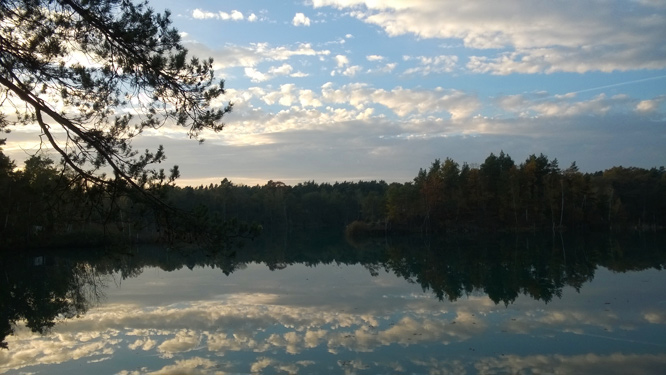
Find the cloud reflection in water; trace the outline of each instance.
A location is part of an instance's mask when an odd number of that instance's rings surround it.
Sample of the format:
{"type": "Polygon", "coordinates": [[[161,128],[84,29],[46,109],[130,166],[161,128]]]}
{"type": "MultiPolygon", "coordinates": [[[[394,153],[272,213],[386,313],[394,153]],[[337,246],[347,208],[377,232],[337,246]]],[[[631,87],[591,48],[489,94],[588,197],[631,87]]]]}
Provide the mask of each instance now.
{"type": "MultiPolygon", "coordinates": [[[[666,348],[648,334],[642,342],[625,334],[644,334],[646,321],[660,332],[664,331],[664,311],[654,307],[644,311],[631,303],[616,302],[618,297],[601,284],[587,286],[585,296],[566,290],[570,298],[551,301],[548,307],[527,297],[519,297],[512,306],[497,305],[484,295],[472,295],[454,302],[441,302],[414,286],[383,272],[373,279],[362,267],[319,266],[314,268],[295,265],[274,273],[259,265],[249,265],[248,270],[231,275],[212,290],[196,290],[195,284],[220,279],[219,272],[211,269],[180,270],[167,275],[147,271],[135,279],[126,279],[120,289],[108,291],[108,303],[90,310],[85,316],[59,323],[48,336],[38,336],[23,327],[7,339],[12,352],[0,351],[0,373],[37,370],[47,365],[86,362],[88,366],[96,365],[108,372],[126,375],[144,374],[319,373],[335,370],[347,373],[408,372],[429,373],[484,373],[557,370],[563,373],[627,373],[619,370],[632,369],[631,373],[648,372],[666,364],[666,348]],[[167,295],[175,290],[187,290],[186,283],[192,283],[188,298],[176,303],[157,305],[145,302],[141,285],[151,284],[151,293],[167,295]],[[345,276],[346,284],[363,286],[353,290],[332,288],[327,296],[321,296],[321,285],[331,273],[345,276]],[[634,353],[622,353],[621,340],[636,341],[634,353]],[[566,346],[575,333],[578,344],[566,346]],[[615,335],[612,340],[603,340],[602,335],[615,335]],[[327,274],[320,280],[314,274],[327,274]]],[[[622,278],[624,283],[637,282],[637,276],[603,273],[596,278],[622,278]]],[[[654,277],[664,277],[655,271],[654,277]]]]}

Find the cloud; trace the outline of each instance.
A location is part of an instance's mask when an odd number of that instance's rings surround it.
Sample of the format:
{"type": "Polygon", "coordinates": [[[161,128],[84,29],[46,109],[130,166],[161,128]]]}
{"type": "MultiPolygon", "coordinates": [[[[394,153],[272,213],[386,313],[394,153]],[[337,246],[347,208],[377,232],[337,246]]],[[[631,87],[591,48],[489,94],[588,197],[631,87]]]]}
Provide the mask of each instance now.
{"type": "Polygon", "coordinates": [[[133,350],[139,349],[146,351],[150,350],[155,347],[157,343],[156,341],[149,338],[145,338],[147,339],[138,339],[133,343],[127,346],[131,350],[133,350]]]}
{"type": "MultiPolygon", "coordinates": [[[[241,12],[237,10],[233,10],[229,13],[220,11],[221,12],[213,12],[202,10],[197,8],[192,11],[192,17],[196,19],[210,19],[227,20],[240,21],[245,18],[241,12]]],[[[256,21],[256,17],[253,13],[252,15],[254,19],[249,21],[256,21]]]]}
{"type": "Polygon", "coordinates": [[[520,373],[527,369],[534,373],[550,372],[555,369],[562,374],[590,374],[594,373],[613,374],[646,374],[659,373],[666,365],[666,357],[662,355],[640,354],[626,354],[618,353],[607,355],[591,354],[569,356],[563,355],[539,355],[527,356],[507,355],[500,357],[491,357],[483,358],[474,366],[479,374],[512,373],[520,373]]]}
{"type": "MultiPolygon", "coordinates": [[[[238,91],[230,91],[230,96],[225,97],[224,101],[231,101],[241,106],[252,101],[256,98],[269,105],[279,104],[289,108],[299,103],[303,108],[290,108],[287,112],[265,113],[265,117],[254,119],[265,129],[278,122],[280,128],[292,128],[289,124],[306,119],[314,126],[325,123],[332,125],[337,121],[346,121],[357,118],[363,111],[366,116],[373,112],[366,112],[368,108],[384,107],[399,117],[440,115],[445,118],[450,117],[453,121],[471,117],[480,105],[478,98],[460,91],[437,88],[432,90],[420,89],[406,89],[399,87],[389,90],[377,89],[365,84],[352,84],[337,86],[330,82],[322,85],[320,92],[299,88],[294,84],[283,84],[276,90],[253,89],[242,93],[238,91]],[[324,107],[315,112],[304,109],[308,107],[324,107]]],[[[229,120],[230,131],[220,136],[231,135],[237,130],[234,126],[234,121],[229,120]]],[[[252,116],[257,116],[260,112],[255,112],[252,116]]],[[[251,114],[245,112],[244,117],[251,114]]],[[[356,69],[353,65],[350,69],[356,69]]]]}
{"type": "Polygon", "coordinates": [[[661,69],[666,67],[666,59],[656,58],[646,58],[643,45],[628,46],[619,52],[615,49],[606,47],[580,47],[572,48],[562,47],[538,48],[502,53],[497,57],[471,56],[466,66],[469,71],[476,73],[488,73],[498,75],[506,75],[516,73],[526,74],[568,72],[583,73],[594,71],[607,72],[646,69],[661,69]]]}
{"type": "Polygon", "coordinates": [[[263,96],[262,99],[265,103],[270,105],[278,103],[284,106],[289,107],[296,101],[296,97],[294,93],[295,84],[282,84],[279,91],[273,91],[263,96]]]}
{"type": "Polygon", "coordinates": [[[233,10],[231,14],[231,19],[236,21],[245,19],[242,13],[236,10],[233,10]]]}
{"type": "Polygon", "coordinates": [[[270,367],[273,368],[275,373],[285,372],[289,374],[297,374],[302,371],[302,367],[306,367],[314,363],[310,361],[300,361],[293,363],[280,361],[272,358],[262,357],[255,362],[251,364],[250,369],[252,373],[262,373],[266,369],[270,367]]]}
{"type": "Polygon", "coordinates": [[[322,105],[321,101],[317,98],[315,93],[311,90],[300,90],[299,95],[298,94],[300,106],[304,108],[307,107],[321,107],[322,105]]]}
{"type": "Polygon", "coordinates": [[[336,55],[334,58],[336,65],[337,69],[331,71],[330,75],[335,76],[339,74],[344,75],[342,76],[352,77],[361,72],[363,68],[358,65],[350,66],[350,62],[348,57],[344,55],[336,55]]]}
{"type": "Polygon", "coordinates": [[[212,50],[199,43],[193,43],[191,42],[186,45],[193,55],[200,56],[210,56],[214,58],[214,67],[216,70],[237,67],[255,67],[262,62],[269,61],[284,61],[297,56],[326,56],[330,54],[330,50],[318,50],[313,48],[311,44],[307,43],[302,43],[295,46],[280,46],[274,47],[266,43],[253,43],[246,46],[232,45],[227,45],[220,49],[212,50]]]}
{"type": "Polygon", "coordinates": [[[197,8],[198,9],[193,10],[192,15],[193,18],[198,19],[213,19],[218,17],[218,14],[216,13],[205,11],[202,10],[197,8]]]}
{"type": "MultiPolygon", "coordinates": [[[[202,362],[198,356],[202,351],[220,355],[230,352],[244,351],[258,353],[267,353],[279,351],[295,354],[320,346],[331,349],[342,348],[367,351],[379,346],[390,346],[395,339],[408,346],[421,341],[430,341],[442,334],[452,335],[451,330],[444,334],[434,327],[443,325],[430,319],[431,309],[423,310],[425,300],[417,299],[387,299],[379,297],[376,303],[351,312],[340,312],[341,308],[352,311],[351,306],[360,306],[359,302],[368,298],[364,295],[349,295],[350,301],[344,301],[333,307],[328,297],[316,296],[313,301],[309,293],[306,298],[262,293],[241,293],[218,296],[213,300],[185,302],[163,306],[144,306],[124,304],[111,304],[92,310],[86,315],[55,327],[53,334],[46,336],[33,335],[26,327],[18,327],[15,335],[9,337],[12,353],[0,352],[0,369],[16,369],[42,364],[61,363],[79,359],[96,360],[93,356],[110,357],[124,340],[129,350],[155,351],[163,360],[192,351],[194,358],[179,360],[153,374],[169,374],[174,373],[197,374],[218,365],[207,360],[202,362]],[[380,322],[374,314],[377,309],[395,310],[410,316],[393,325],[378,329],[380,322]],[[411,335],[417,331],[424,333],[417,338],[411,335]],[[350,340],[344,336],[356,336],[350,340]]],[[[260,357],[255,368],[278,365],[284,370],[287,364],[262,361],[260,357]]],[[[289,361],[300,366],[309,366],[313,362],[303,361],[289,361]]],[[[466,330],[462,320],[458,330],[466,330]]],[[[437,301],[431,301],[434,306],[438,306],[437,301]]],[[[434,313],[441,312],[435,308],[434,313]]]]}
{"type": "Polygon", "coordinates": [[[275,75],[287,75],[291,73],[293,69],[294,68],[290,65],[286,63],[278,67],[272,67],[269,69],[269,73],[275,75]]]}
{"type": "Polygon", "coordinates": [[[666,96],[661,96],[661,97],[653,99],[646,100],[642,100],[637,103],[635,107],[635,110],[640,113],[646,113],[644,114],[654,113],[658,111],[660,107],[660,105],[666,101],[666,96]]]}
{"type": "Polygon", "coordinates": [[[390,73],[394,71],[398,64],[396,63],[388,63],[384,65],[377,68],[368,69],[367,73],[381,73],[386,74],[390,73]]]}
{"type": "MultiPolygon", "coordinates": [[[[592,172],[605,169],[610,165],[633,165],[646,168],[662,165],[665,156],[662,133],[663,123],[652,118],[663,118],[663,110],[647,114],[633,110],[640,100],[628,98],[598,97],[587,99],[562,98],[538,99],[527,95],[501,97],[506,103],[495,105],[496,116],[477,116],[479,101],[474,95],[453,90],[378,89],[366,84],[338,85],[329,82],[318,91],[291,86],[288,90],[254,90],[248,100],[252,102],[267,95],[275,106],[284,95],[283,103],[291,105],[283,108],[238,108],[226,121],[227,127],[224,132],[208,137],[206,152],[238,155],[236,159],[220,158],[218,163],[226,165],[214,179],[233,176],[249,176],[265,182],[268,178],[260,171],[271,170],[271,176],[295,183],[310,179],[333,182],[348,179],[380,179],[403,182],[410,180],[425,161],[448,156],[457,160],[481,163],[491,150],[499,152],[498,145],[515,158],[522,158],[534,153],[558,157],[563,165],[576,161],[583,170],[592,172]],[[561,107],[568,115],[549,114],[553,107],[561,107]],[[614,102],[622,104],[622,108],[606,111],[605,107],[614,102]],[[285,144],[310,145],[292,152],[285,144]],[[349,165],[358,165],[353,175],[349,173],[349,165]],[[391,169],[385,169],[386,160],[391,160],[391,169]],[[305,153],[309,155],[306,164],[301,156],[305,153]],[[454,121],[451,112],[459,113],[454,121]],[[636,144],[640,145],[640,152],[636,152],[636,144]]],[[[179,166],[190,174],[184,178],[203,176],[211,171],[201,171],[196,157],[182,156],[191,154],[191,150],[176,151],[188,144],[165,144],[171,157],[178,157],[179,166]]],[[[238,97],[243,98],[248,92],[238,92],[238,97]]]]}
{"type": "Polygon", "coordinates": [[[367,23],[380,26],[390,37],[408,34],[427,39],[460,39],[466,48],[481,50],[499,49],[498,55],[474,55],[467,66],[472,72],[498,74],[602,71],[606,72],[639,69],[661,69],[666,67],[666,51],[663,44],[663,37],[666,33],[666,15],[660,10],[664,7],[655,7],[656,2],[632,2],[630,11],[624,11],[628,5],[623,0],[611,0],[602,7],[595,3],[570,0],[562,2],[535,2],[527,0],[519,0],[499,3],[491,0],[479,1],[463,6],[454,1],[433,1],[421,0],[408,2],[393,0],[379,2],[368,0],[316,0],[311,3],[316,8],[327,6],[343,9],[350,9],[353,16],[367,23]]]}
{"type": "Polygon", "coordinates": [[[200,334],[191,330],[181,330],[176,333],[174,338],[165,341],[157,347],[158,351],[165,357],[170,358],[175,353],[180,353],[192,350],[198,346],[201,340],[200,334]]]}
{"type": "Polygon", "coordinates": [[[214,371],[219,368],[219,364],[216,362],[206,358],[196,357],[186,359],[176,360],[174,364],[165,366],[158,371],[150,372],[145,372],[146,375],[224,375],[223,371],[214,371]]]}
{"type": "Polygon", "coordinates": [[[645,320],[653,324],[666,324],[666,311],[655,310],[651,310],[646,312],[643,314],[645,320]]]}
{"type": "Polygon", "coordinates": [[[286,63],[285,63],[280,66],[274,66],[269,68],[267,73],[263,73],[254,68],[250,67],[245,68],[244,72],[247,77],[251,79],[252,82],[261,82],[269,80],[274,78],[280,76],[288,75],[293,77],[299,74],[292,75],[293,67],[286,63]]]}
{"type": "Polygon", "coordinates": [[[65,332],[56,335],[50,339],[46,339],[37,334],[30,333],[28,329],[22,327],[17,330],[16,334],[20,334],[22,338],[11,337],[7,338],[11,341],[11,351],[4,350],[0,352],[0,371],[11,369],[18,369],[29,366],[40,365],[58,364],[81,359],[91,359],[91,357],[103,356],[104,358],[115,353],[121,340],[117,339],[117,332],[81,332],[77,333],[65,332]]]}
{"type": "Polygon", "coordinates": [[[586,100],[578,100],[575,94],[570,94],[558,96],[542,97],[527,96],[522,95],[513,95],[501,96],[495,99],[495,103],[502,111],[523,117],[541,116],[546,117],[558,117],[597,116],[607,116],[611,114],[622,114],[632,112],[643,114],[657,113],[661,102],[663,102],[663,97],[645,100],[639,100],[623,95],[617,95],[610,97],[602,93],[586,100]]]}
{"type": "Polygon", "coordinates": [[[387,107],[400,117],[404,117],[411,113],[428,114],[443,112],[447,112],[455,119],[469,117],[479,106],[479,102],[475,97],[456,90],[444,90],[440,88],[432,90],[405,89],[401,87],[397,87],[391,90],[376,89],[364,84],[350,84],[336,88],[334,84],[330,82],[321,87],[321,102],[327,104],[346,104],[361,110],[369,106],[380,105],[387,107]]]}
{"type": "Polygon", "coordinates": [[[385,57],[378,55],[369,55],[365,58],[369,61],[381,61],[385,59],[385,57]]]}
{"type": "Polygon", "coordinates": [[[244,69],[245,75],[250,78],[252,82],[260,82],[265,81],[269,79],[267,75],[258,71],[258,70],[254,68],[249,67],[244,69]]]}
{"type": "Polygon", "coordinates": [[[412,74],[419,74],[424,76],[435,73],[437,74],[453,72],[456,67],[458,60],[458,56],[444,55],[438,56],[424,56],[412,57],[406,56],[403,60],[408,61],[416,60],[418,62],[418,66],[406,70],[403,74],[407,75],[412,74]]]}
{"type": "Polygon", "coordinates": [[[564,332],[570,332],[578,334],[585,334],[586,331],[590,331],[594,328],[600,328],[607,332],[611,332],[618,329],[624,329],[637,323],[628,319],[624,321],[619,317],[617,313],[611,311],[591,312],[580,309],[575,308],[536,312],[528,319],[514,320],[506,322],[504,326],[507,331],[517,333],[526,334],[550,326],[554,329],[564,332]]]}
{"type": "Polygon", "coordinates": [[[346,68],[342,73],[345,76],[352,77],[362,70],[362,68],[361,66],[355,65],[356,66],[351,66],[346,68]]]}
{"type": "Polygon", "coordinates": [[[293,18],[292,21],[292,25],[295,26],[310,26],[311,22],[309,18],[302,13],[296,13],[293,18]]]}
{"type": "Polygon", "coordinates": [[[349,65],[349,60],[346,56],[342,55],[337,55],[335,56],[336,66],[339,68],[349,65]]]}

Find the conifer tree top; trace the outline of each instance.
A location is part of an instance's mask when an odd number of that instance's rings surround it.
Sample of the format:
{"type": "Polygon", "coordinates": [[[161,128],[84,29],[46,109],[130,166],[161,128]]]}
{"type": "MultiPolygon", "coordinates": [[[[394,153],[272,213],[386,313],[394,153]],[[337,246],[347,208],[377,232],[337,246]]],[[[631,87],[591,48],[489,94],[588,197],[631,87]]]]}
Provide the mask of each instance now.
{"type": "Polygon", "coordinates": [[[89,181],[104,184],[120,182],[143,189],[178,177],[178,169],[174,166],[169,177],[150,166],[165,159],[162,147],[140,153],[132,148],[131,140],[147,129],[155,129],[171,123],[182,126],[190,137],[200,140],[204,130],[220,131],[223,127],[222,116],[231,110],[231,105],[213,108],[213,101],[225,92],[223,82],[215,78],[211,59],[202,60],[189,56],[180,41],[180,34],[171,25],[170,12],[157,13],[145,3],[138,3],[128,0],[41,0],[5,0],[0,3],[0,95],[4,109],[13,108],[16,114],[0,117],[0,128],[20,124],[37,124],[41,130],[41,139],[60,154],[67,165],[89,181]],[[113,178],[106,177],[104,172],[110,169],[114,172],[113,178]]]}

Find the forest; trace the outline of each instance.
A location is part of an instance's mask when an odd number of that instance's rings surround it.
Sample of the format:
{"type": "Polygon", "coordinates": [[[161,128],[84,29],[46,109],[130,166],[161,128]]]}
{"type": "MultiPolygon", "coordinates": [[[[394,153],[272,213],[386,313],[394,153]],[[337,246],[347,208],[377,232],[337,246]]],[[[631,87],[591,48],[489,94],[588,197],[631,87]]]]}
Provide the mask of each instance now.
{"type": "Polygon", "coordinates": [[[530,155],[524,162],[516,164],[509,155],[501,152],[497,155],[491,153],[480,166],[461,165],[451,159],[435,160],[429,168],[419,170],[413,181],[389,184],[383,181],[368,181],[325,183],[305,182],[290,186],[276,180],[255,186],[239,185],[225,179],[218,184],[194,187],[165,184],[151,193],[166,203],[158,205],[130,187],[112,189],[88,183],[75,173],[40,155],[31,156],[20,169],[5,154],[0,154],[0,214],[2,218],[0,247],[7,248],[98,245],[111,242],[195,241],[204,233],[215,232],[218,238],[252,236],[252,228],[273,231],[298,231],[316,228],[346,231],[349,236],[359,236],[410,233],[423,234],[544,231],[662,231],[666,222],[666,171],[663,166],[659,168],[614,167],[602,172],[581,173],[575,163],[565,169],[544,155],[530,155]]]}
{"type": "Polygon", "coordinates": [[[429,168],[419,170],[413,181],[402,183],[387,183],[383,181],[370,181],[327,183],[304,182],[291,187],[275,180],[259,186],[236,185],[226,179],[217,184],[196,187],[174,188],[168,196],[182,208],[192,210],[203,206],[223,219],[233,218],[259,223],[264,227],[298,229],[318,227],[347,229],[347,234],[398,233],[464,233],[518,231],[563,231],[654,230],[663,229],[666,218],[666,175],[664,167],[650,169],[615,167],[602,172],[581,173],[575,163],[563,170],[559,167],[557,159],[550,160],[546,155],[532,155],[517,165],[509,155],[501,151],[498,155],[490,154],[479,167],[456,163],[453,159],[435,160],[429,168]]]}
{"type": "Polygon", "coordinates": [[[75,173],[45,156],[31,156],[20,169],[5,155],[0,153],[0,248],[91,246],[115,241],[136,242],[195,242],[204,237],[222,239],[252,237],[261,229],[271,231],[297,231],[317,228],[344,231],[351,237],[374,235],[516,232],[572,231],[576,232],[623,231],[660,231],[666,224],[666,169],[658,168],[615,167],[595,173],[581,173],[575,162],[563,170],[556,159],[532,155],[519,164],[502,151],[497,155],[491,153],[480,166],[461,165],[450,158],[434,161],[429,168],[419,170],[412,182],[398,183],[371,181],[325,183],[305,182],[290,186],[278,181],[268,181],[265,185],[247,186],[223,179],[219,184],[194,187],[180,187],[173,184],[161,184],[150,193],[165,203],[159,205],[131,187],[107,187],[90,184],[75,173]]]}

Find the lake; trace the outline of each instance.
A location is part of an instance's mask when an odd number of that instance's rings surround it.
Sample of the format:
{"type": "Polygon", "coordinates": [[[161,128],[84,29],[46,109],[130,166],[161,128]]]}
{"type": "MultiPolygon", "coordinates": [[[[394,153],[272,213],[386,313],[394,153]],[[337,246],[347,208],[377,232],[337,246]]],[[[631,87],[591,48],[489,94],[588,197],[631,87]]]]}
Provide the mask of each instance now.
{"type": "Polygon", "coordinates": [[[161,246],[31,253],[25,256],[2,256],[2,324],[6,349],[0,349],[0,374],[324,374],[584,374],[658,374],[666,369],[666,243],[663,234],[577,236],[563,234],[449,238],[415,237],[351,241],[336,233],[267,234],[239,249],[186,249],[161,246]]]}

